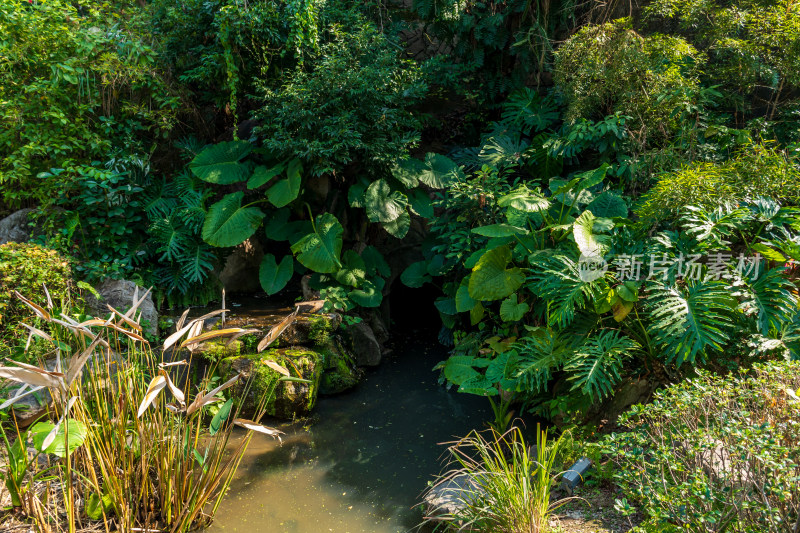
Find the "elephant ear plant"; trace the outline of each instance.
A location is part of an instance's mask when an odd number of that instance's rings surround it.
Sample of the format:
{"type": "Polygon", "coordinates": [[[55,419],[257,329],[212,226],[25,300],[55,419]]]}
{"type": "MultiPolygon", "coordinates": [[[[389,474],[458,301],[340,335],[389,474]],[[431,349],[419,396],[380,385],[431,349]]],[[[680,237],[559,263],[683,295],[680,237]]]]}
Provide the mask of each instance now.
{"type": "Polygon", "coordinates": [[[36,326],[28,326],[31,335],[51,344],[55,368],[22,364],[0,368],[0,377],[24,384],[3,408],[36,391],[47,389],[52,397],[56,423],[40,422],[28,431],[2,432],[10,462],[0,470],[0,476],[11,494],[16,516],[25,516],[43,530],[73,532],[87,527],[123,532],[142,531],[183,532],[210,524],[254,431],[279,438],[281,432],[253,421],[238,419],[232,401],[225,402],[212,418],[208,406],[221,400],[223,391],[242,379],[240,374],[217,386],[212,384],[211,371],[194,384],[188,372],[177,371],[189,363],[180,356],[207,338],[237,337],[247,332],[236,328],[203,333],[204,316],[185,323],[188,312],[182,317],[176,334],[167,339],[166,349],[154,353],[142,335],[135,311],[145,298],[136,299],[126,314],[113,309],[106,319],[96,318],[79,322],[63,314],[56,318],[49,308],[39,306],[17,293],[16,297],[35,313],[37,326],[49,325],[48,333],[36,326]],[[233,446],[229,440],[236,425],[246,428],[246,436],[233,446]],[[171,354],[169,359],[156,353],[171,354]]]}

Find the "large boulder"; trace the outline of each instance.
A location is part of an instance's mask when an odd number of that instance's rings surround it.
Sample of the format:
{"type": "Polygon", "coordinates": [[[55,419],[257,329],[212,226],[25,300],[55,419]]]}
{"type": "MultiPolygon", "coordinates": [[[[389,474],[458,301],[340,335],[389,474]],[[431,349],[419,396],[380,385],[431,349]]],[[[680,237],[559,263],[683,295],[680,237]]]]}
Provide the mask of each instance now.
{"type": "Polygon", "coordinates": [[[317,347],[322,357],[323,371],[320,387],[320,395],[332,395],[341,393],[354,387],[360,382],[364,372],[358,369],[353,355],[348,353],[340,339],[332,336],[324,345],[317,347]]]}
{"type": "Polygon", "coordinates": [[[370,326],[363,321],[347,326],[344,331],[355,359],[357,366],[377,366],[380,364],[382,355],[382,348],[370,326]]]}
{"type": "MultiPolygon", "coordinates": [[[[87,309],[95,316],[102,317],[109,314],[107,304],[124,314],[133,304],[134,295],[138,292],[138,298],[142,297],[146,291],[132,282],[127,280],[116,280],[108,279],[101,282],[94,287],[102,298],[98,299],[89,293],[86,298],[87,309]]],[[[145,333],[156,338],[158,334],[158,313],[150,294],[148,294],[143,303],[138,307],[137,312],[141,314],[140,323],[145,333]]]]}
{"type": "Polygon", "coordinates": [[[263,248],[259,242],[251,238],[236,247],[232,254],[228,256],[219,277],[220,282],[228,293],[244,293],[260,291],[259,270],[264,254],[263,248]]]}
{"type": "Polygon", "coordinates": [[[305,348],[270,349],[262,354],[245,355],[226,358],[221,362],[220,369],[225,377],[231,377],[237,373],[243,374],[244,379],[231,389],[234,397],[241,403],[241,416],[252,418],[258,415],[258,407],[265,404],[266,414],[288,420],[309,415],[316,403],[322,372],[322,358],[319,353],[305,348]],[[281,374],[269,366],[270,361],[275,362],[289,370],[292,376],[301,378],[310,382],[280,381],[281,374]]]}
{"type": "Polygon", "coordinates": [[[30,226],[29,216],[35,209],[27,208],[29,209],[22,209],[0,220],[0,245],[12,242],[24,243],[30,241],[35,233],[34,228],[30,226]]]}

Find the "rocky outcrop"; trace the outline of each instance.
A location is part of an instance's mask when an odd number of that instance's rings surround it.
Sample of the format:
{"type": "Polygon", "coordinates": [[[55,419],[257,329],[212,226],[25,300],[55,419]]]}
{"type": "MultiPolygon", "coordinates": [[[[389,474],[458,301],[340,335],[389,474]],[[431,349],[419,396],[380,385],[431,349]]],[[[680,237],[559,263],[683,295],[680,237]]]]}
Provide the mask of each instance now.
{"type": "Polygon", "coordinates": [[[52,409],[52,397],[48,389],[44,388],[31,394],[28,386],[24,392],[22,389],[24,385],[16,384],[5,389],[4,393],[5,399],[10,399],[22,393],[23,396],[14,402],[11,411],[16,426],[21,429],[28,427],[38,420],[46,417],[52,409]]]}
{"type": "Polygon", "coordinates": [[[281,345],[302,345],[313,346],[319,344],[325,344],[333,331],[334,331],[341,325],[342,319],[341,315],[334,313],[329,313],[325,314],[299,314],[294,321],[283,333],[280,338],[281,345]]]}
{"type": "Polygon", "coordinates": [[[262,407],[268,415],[289,420],[308,415],[316,403],[322,375],[322,358],[319,353],[305,348],[270,349],[262,354],[247,355],[231,357],[223,360],[220,368],[224,376],[229,377],[241,372],[244,378],[232,389],[235,398],[240,402],[241,410],[240,416],[251,418],[257,417],[262,407]],[[299,378],[305,381],[280,381],[282,374],[270,366],[268,362],[275,362],[287,369],[293,378],[299,378]]]}
{"type": "Polygon", "coordinates": [[[225,264],[219,275],[219,281],[228,293],[242,293],[260,291],[259,270],[264,254],[261,244],[257,241],[251,238],[235,248],[232,254],[227,257],[225,264]]]}
{"type": "Polygon", "coordinates": [[[17,242],[22,243],[30,241],[36,232],[30,225],[29,216],[35,209],[28,208],[20,210],[0,220],[0,245],[10,242],[17,242]]]}
{"type": "Polygon", "coordinates": [[[370,326],[363,321],[358,323],[347,326],[345,330],[346,339],[348,340],[357,365],[360,366],[376,366],[380,364],[382,356],[382,348],[370,326]]]}
{"type": "Polygon", "coordinates": [[[335,395],[346,391],[356,386],[363,376],[363,371],[357,368],[354,357],[346,351],[340,339],[334,337],[329,340],[327,344],[319,348],[323,363],[323,372],[320,387],[320,395],[335,395]]]}
{"type": "MultiPolygon", "coordinates": [[[[108,279],[101,282],[94,287],[102,298],[98,299],[91,294],[87,294],[86,301],[88,310],[96,316],[103,317],[109,315],[108,304],[124,314],[133,304],[134,295],[138,292],[138,298],[142,297],[146,290],[138,286],[129,280],[114,280],[108,279]]],[[[140,323],[145,333],[154,337],[158,335],[158,314],[151,296],[149,293],[144,302],[138,307],[137,312],[141,314],[140,323]]]]}

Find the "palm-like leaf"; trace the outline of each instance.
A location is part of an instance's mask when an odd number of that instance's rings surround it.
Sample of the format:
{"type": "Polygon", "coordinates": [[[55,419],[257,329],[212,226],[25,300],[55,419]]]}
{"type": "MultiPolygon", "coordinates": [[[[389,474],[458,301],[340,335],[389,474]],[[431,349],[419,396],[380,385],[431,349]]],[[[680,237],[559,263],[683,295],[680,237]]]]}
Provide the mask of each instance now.
{"type": "Polygon", "coordinates": [[[742,305],[745,312],[755,316],[760,334],[769,335],[771,331],[781,329],[784,323],[789,321],[798,311],[797,306],[797,299],[791,291],[795,288],[791,281],[784,276],[785,268],[781,267],[772,269],[758,277],[754,280],[750,278],[743,280],[747,287],[746,298],[742,305]]]}
{"type": "Polygon", "coordinates": [[[516,377],[524,389],[537,392],[546,390],[554,372],[560,369],[567,360],[572,352],[567,342],[553,330],[549,328],[538,328],[515,343],[515,347],[519,357],[518,368],[516,377]]]}
{"type": "Polygon", "coordinates": [[[589,338],[574,354],[563,367],[570,375],[568,379],[573,382],[573,390],[580,390],[593,399],[601,400],[612,393],[615,385],[619,382],[623,363],[639,346],[636,342],[614,330],[605,330],[589,338]]]}
{"type": "Polygon", "coordinates": [[[647,305],[651,322],[648,329],[655,343],[662,347],[665,360],[680,365],[685,362],[694,362],[698,355],[703,355],[706,350],[719,350],[727,342],[733,323],[733,314],[738,304],[725,283],[716,281],[702,281],[684,288],[653,283],[648,288],[647,305]]]}
{"type": "Polygon", "coordinates": [[[577,262],[564,255],[551,255],[545,252],[530,255],[531,269],[529,273],[530,287],[534,293],[547,301],[547,312],[548,324],[552,326],[556,325],[562,328],[571,323],[574,318],[577,309],[582,308],[591,295],[592,282],[587,282],[581,279],[577,262]]]}
{"type": "Polygon", "coordinates": [[[744,208],[738,208],[731,204],[725,204],[710,211],[697,207],[687,207],[681,222],[685,231],[699,242],[702,249],[717,249],[730,243],[726,240],[737,230],[742,228],[751,217],[750,211],[744,208]]]}

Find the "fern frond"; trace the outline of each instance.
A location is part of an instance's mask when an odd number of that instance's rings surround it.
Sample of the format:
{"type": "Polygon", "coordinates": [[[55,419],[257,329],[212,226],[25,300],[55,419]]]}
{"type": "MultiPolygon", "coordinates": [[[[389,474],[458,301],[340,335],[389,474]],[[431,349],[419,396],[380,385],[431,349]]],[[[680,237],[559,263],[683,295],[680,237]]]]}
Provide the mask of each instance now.
{"type": "Polygon", "coordinates": [[[551,255],[546,252],[532,254],[530,258],[531,268],[529,272],[529,288],[537,295],[547,301],[547,317],[549,325],[563,328],[572,322],[577,309],[582,308],[591,296],[592,282],[587,282],[581,279],[577,262],[564,255],[551,255]]]}
{"type": "Polygon", "coordinates": [[[186,250],[187,246],[192,240],[192,236],[187,234],[177,218],[171,215],[171,217],[158,219],[151,225],[150,232],[153,239],[157,246],[157,252],[162,254],[160,258],[161,261],[174,261],[179,259],[186,250]]]}
{"type": "Polygon", "coordinates": [[[180,258],[181,271],[184,277],[191,283],[200,283],[206,280],[214,267],[215,254],[211,247],[202,242],[195,240],[186,252],[180,258]]]}
{"type": "Polygon", "coordinates": [[[574,382],[572,390],[580,390],[594,400],[602,400],[613,392],[615,385],[619,382],[624,361],[641,347],[635,341],[615,330],[604,330],[590,337],[582,347],[578,350],[574,354],[564,366],[564,370],[570,374],[568,380],[574,382]]]}
{"type": "Polygon", "coordinates": [[[522,130],[527,134],[538,133],[547,129],[557,121],[559,116],[557,107],[551,99],[547,98],[541,99],[537,92],[529,88],[523,88],[512,93],[504,104],[501,119],[506,125],[522,130]]]}
{"type": "Polygon", "coordinates": [[[554,372],[561,368],[572,352],[562,338],[550,328],[537,328],[528,335],[518,340],[515,346],[519,359],[518,364],[518,369],[516,377],[524,388],[531,391],[538,392],[546,390],[554,372]]]}

